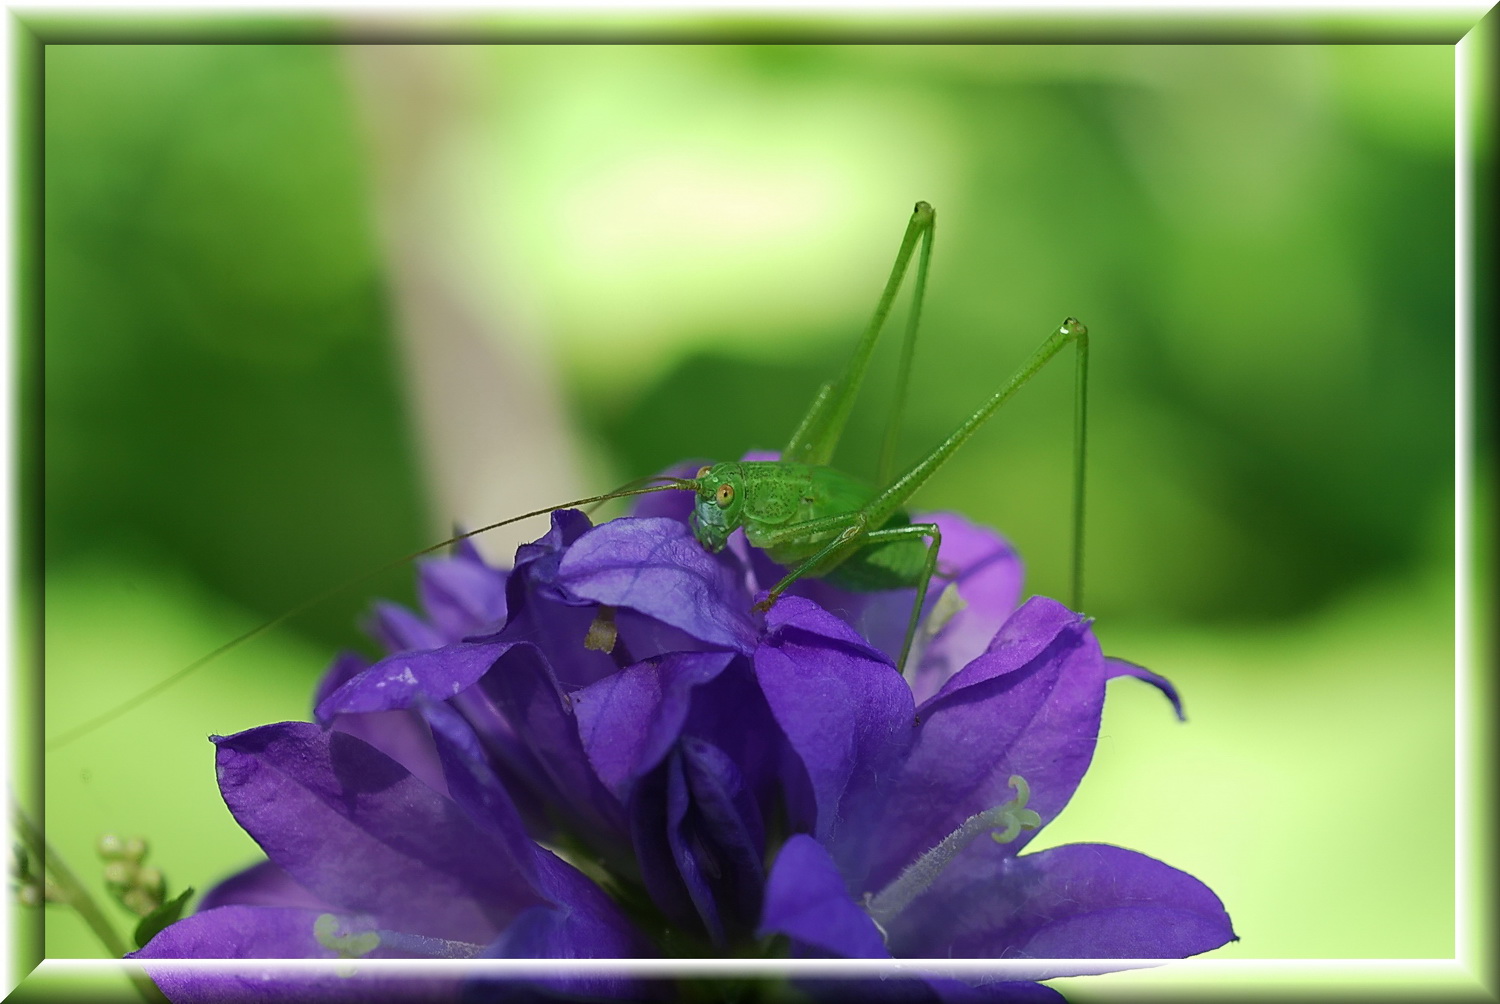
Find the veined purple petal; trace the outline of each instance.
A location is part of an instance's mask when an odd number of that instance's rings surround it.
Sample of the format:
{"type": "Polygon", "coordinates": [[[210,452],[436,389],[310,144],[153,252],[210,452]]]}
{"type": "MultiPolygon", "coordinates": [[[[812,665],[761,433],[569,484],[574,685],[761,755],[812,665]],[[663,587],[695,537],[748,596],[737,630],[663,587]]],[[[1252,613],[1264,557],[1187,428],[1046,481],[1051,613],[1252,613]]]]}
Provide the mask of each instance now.
{"type": "Polygon", "coordinates": [[[777,933],[784,934],[831,956],[854,958],[890,958],[879,930],[868,914],[849,897],[842,875],[828,853],[813,837],[796,833],[788,839],[777,855],[766,884],[765,901],[757,936],[762,937],[777,933]]]}
{"type": "Polygon", "coordinates": [[[1106,680],[1124,676],[1137,678],[1157,688],[1171,703],[1179,721],[1186,721],[1183,705],[1176,689],[1167,678],[1137,664],[1119,658],[1105,657],[1106,680]]]}
{"type": "Polygon", "coordinates": [[[338,714],[326,723],[326,727],[358,737],[395,760],[439,793],[448,794],[446,782],[428,726],[416,712],[410,709],[378,712],[338,714]]]}
{"type": "Polygon", "coordinates": [[[319,702],[315,712],[318,721],[325,723],[338,713],[385,711],[410,707],[419,699],[440,700],[452,697],[477,682],[512,645],[507,642],[461,642],[426,651],[398,653],[381,660],[345,683],[319,702]]]}
{"type": "Polygon", "coordinates": [[[754,659],[756,676],[774,717],[806,771],[812,791],[811,817],[801,818],[793,805],[793,826],[810,826],[819,840],[839,839],[835,830],[852,827],[854,840],[868,839],[869,811],[877,806],[869,796],[894,773],[913,736],[914,710],[911,692],[894,668],[841,622],[807,599],[785,596],[767,614],[767,634],[754,659]]]}
{"type": "Polygon", "coordinates": [[[993,637],[983,653],[947,682],[935,696],[918,709],[924,711],[965,688],[984,683],[996,677],[1029,666],[1066,628],[1087,621],[1082,616],[1071,611],[1056,601],[1046,597],[1034,596],[1008,617],[993,637]]]}
{"type": "Polygon", "coordinates": [[[623,804],[636,780],[658,764],[683,731],[695,689],[717,677],[735,656],[729,652],[689,652],[668,654],[657,660],[636,664],[571,695],[580,735],[589,759],[600,779],[623,804]]]}
{"type": "MultiPolygon", "coordinates": [[[[338,729],[361,738],[397,761],[436,790],[446,793],[446,785],[427,726],[418,715],[408,709],[362,713],[335,714],[318,720],[326,727],[338,729]]],[[[363,657],[347,653],[338,657],[320,682],[314,709],[328,701],[327,707],[335,707],[337,702],[327,700],[345,684],[363,674],[370,667],[363,657]]]]}
{"type": "Polygon", "coordinates": [[[751,603],[731,556],[708,554],[683,523],[669,519],[624,517],[597,527],[578,540],[562,558],[557,582],[571,594],[584,600],[637,610],[682,630],[699,639],[748,654],[753,652],[759,631],[750,614],[751,603]]]}
{"type": "MultiPolygon", "coordinates": [[[[912,750],[887,796],[890,809],[879,829],[880,837],[867,888],[875,892],[973,815],[1015,799],[1008,778],[1020,774],[1030,785],[1029,808],[1038,813],[1044,827],[1070,799],[1092,758],[1103,705],[1104,659],[1085,619],[1052,600],[1034,596],[1008,620],[987,652],[950,680],[939,694],[918,708],[920,723],[912,750]]],[[[1025,831],[1004,848],[1013,855],[1029,841],[1035,831],[1025,831]]],[[[972,848],[948,867],[961,868],[972,848]]]]}
{"type": "Polygon", "coordinates": [[[685,778],[691,796],[690,839],[700,865],[709,880],[717,905],[717,911],[728,935],[738,938],[750,933],[760,913],[764,882],[763,853],[766,835],[757,804],[736,763],[714,744],[693,736],[685,736],[679,741],[685,778]]]}
{"type": "Polygon", "coordinates": [[[338,908],[310,892],[273,862],[267,860],[246,869],[217,884],[204,894],[195,911],[201,913],[223,906],[261,906],[296,907],[331,913],[338,908]]]}
{"type": "Polygon", "coordinates": [[[1195,877],[1137,852],[1105,844],[1072,844],[1018,857],[1008,856],[992,845],[984,855],[972,857],[961,872],[943,873],[928,893],[911,904],[890,927],[891,945],[901,955],[1008,958],[1182,958],[1214,949],[1236,938],[1219,897],[1195,877]]]}
{"type": "Polygon", "coordinates": [[[373,959],[466,958],[475,955],[483,946],[441,941],[380,928],[371,916],[292,907],[233,905],[197,913],[164,929],[139,952],[127,954],[128,958],[181,958],[260,959],[287,958],[335,959],[352,957],[373,959]],[[343,954],[318,938],[318,917],[333,915],[338,935],[373,933],[369,948],[358,947],[353,953],[343,954]]]}
{"type": "Polygon", "coordinates": [[[373,918],[378,926],[444,939],[487,945],[518,911],[541,900],[493,837],[473,824],[456,803],[432,790],[394,761],[357,738],[304,723],[281,723],[215,739],[221,792],[237,821],[265,849],[269,857],[315,896],[373,918]]]}
{"type": "MultiPolygon", "coordinates": [[[[406,1002],[459,1000],[460,980],[355,968],[349,973],[291,973],[284,970],[227,971],[171,969],[148,964],[153,959],[204,958],[235,959],[340,958],[339,954],[319,941],[314,930],[322,911],[289,907],[225,906],[180,920],[161,931],[142,949],[126,957],[144,961],[146,971],[173,1004],[220,1004],[225,1001],[302,1002],[341,1001],[360,1002],[373,1000],[406,1002]]],[[[400,948],[400,937],[384,937],[360,958],[379,959],[408,959],[416,956],[400,948]]],[[[341,916],[341,926],[368,930],[367,921],[341,916]]]]}

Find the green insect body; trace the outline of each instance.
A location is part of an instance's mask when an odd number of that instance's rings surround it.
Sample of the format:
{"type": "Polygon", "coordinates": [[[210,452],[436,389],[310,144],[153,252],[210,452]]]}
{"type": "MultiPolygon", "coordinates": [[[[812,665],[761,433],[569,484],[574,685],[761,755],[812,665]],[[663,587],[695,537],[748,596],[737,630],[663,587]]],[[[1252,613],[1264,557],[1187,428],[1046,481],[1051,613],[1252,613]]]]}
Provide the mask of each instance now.
{"type": "MultiPolygon", "coordinates": [[[[700,484],[690,522],[697,540],[712,552],[721,551],[734,528],[744,528],[747,541],[780,565],[796,567],[822,552],[845,528],[837,527],[787,536],[787,527],[798,528],[854,513],[868,505],[878,494],[871,484],[832,467],[775,461],[725,462],[701,469],[694,480],[700,484]]],[[[916,587],[926,567],[926,546],[918,539],[905,538],[870,544],[849,553],[844,559],[813,566],[805,575],[825,579],[854,592],[916,587]]],[[[910,525],[910,516],[898,509],[876,531],[910,525]]]]}

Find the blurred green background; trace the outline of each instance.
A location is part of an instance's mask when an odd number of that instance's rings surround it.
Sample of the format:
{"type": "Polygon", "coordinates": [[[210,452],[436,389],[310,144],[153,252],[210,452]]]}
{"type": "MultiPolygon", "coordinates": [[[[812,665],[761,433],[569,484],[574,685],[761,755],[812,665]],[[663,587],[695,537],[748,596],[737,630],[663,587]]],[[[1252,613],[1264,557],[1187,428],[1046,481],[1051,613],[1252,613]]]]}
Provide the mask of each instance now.
{"type": "MultiPolygon", "coordinates": [[[[1453,951],[1453,50],[1450,46],[416,47],[50,45],[45,52],[45,728],[56,735],[320,589],[469,525],[600,490],[684,458],[725,458],[782,444],[818,382],[836,371],[871,310],[914,199],[933,202],[940,221],[902,457],[919,457],[1003,380],[1065,315],[1083,318],[1093,334],[1086,605],[1107,650],[1166,673],[1184,692],[1188,725],[1136,683],[1114,683],[1093,771],[1044,844],[1096,839],[1136,848],[1198,875],[1221,894],[1242,938],[1219,957],[1449,957],[1453,951]]],[[[83,871],[100,831],[146,835],[174,887],[208,885],[257,854],[218,801],[207,735],[308,715],[312,684],[338,647],[361,646],[356,625],[372,594],[409,599],[409,569],[365,582],[45,760],[48,837],[83,871]]],[[[1045,370],[921,492],[916,507],[954,509],[998,527],[1018,544],[1035,593],[1066,593],[1072,378],[1068,362],[1045,370]]],[[[871,472],[894,368],[894,337],[881,353],[838,460],[854,472],[871,472]]],[[[46,930],[48,956],[97,955],[82,925],[54,910],[46,930]]]]}

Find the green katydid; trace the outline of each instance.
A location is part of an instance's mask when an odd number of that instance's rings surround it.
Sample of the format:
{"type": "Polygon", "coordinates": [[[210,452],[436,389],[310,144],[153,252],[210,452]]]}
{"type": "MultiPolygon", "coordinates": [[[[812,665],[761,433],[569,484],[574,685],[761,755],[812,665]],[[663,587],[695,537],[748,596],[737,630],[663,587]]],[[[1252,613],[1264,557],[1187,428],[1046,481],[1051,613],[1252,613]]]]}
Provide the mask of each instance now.
{"type": "Polygon", "coordinates": [[[47,742],[47,749],[59,748],[136,707],[218,657],[334,595],[391,568],[484,532],[554,511],[665,490],[692,490],[696,496],[690,522],[696,539],[710,551],[722,550],[734,529],[744,529],[747,542],[790,570],[756,606],[765,611],[791,584],[804,577],[823,578],[854,592],[915,587],[916,594],[896,669],[905,669],[942,542],[939,527],[931,522],[913,523],[903,508],[909,497],[1007,400],[1070,342],[1076,345],[1072,606],[1080,607],[1086,429],[1087,328],[1071,316],[1055,329],[1015,374],[935,448],[898,477],[892,478],[894,455],[935,233],[935,211],[927,202],[917,202],[907,224],[894,265],[867,328],[840,376],[821,386],[777,461],[722,462],[701,468],[693,478],[649,477],[629,483],[661,482],[552,505],[464,532],[332,587],[225,644],[134,697],[47,742]],[[879,476],[872,485],[829,466],[886,319],[919,244],[914,290],[900,357],[897,389],[882,450],[879,476]]]}

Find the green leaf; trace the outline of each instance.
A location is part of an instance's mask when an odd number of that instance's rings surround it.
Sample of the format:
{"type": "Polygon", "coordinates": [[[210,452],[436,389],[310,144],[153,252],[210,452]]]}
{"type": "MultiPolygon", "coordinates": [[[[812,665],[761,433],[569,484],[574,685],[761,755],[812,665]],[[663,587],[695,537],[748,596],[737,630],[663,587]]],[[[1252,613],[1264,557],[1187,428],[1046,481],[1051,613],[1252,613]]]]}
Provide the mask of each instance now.
{"type": "Polygon", "coordinates": [[[180,918],[189,899],[195,891],[192,887],[188,887],[175,897],[165,902],[140,920],[136,927],[133,935],[137,948],[142,948],[159,932],[180,918]]]}

